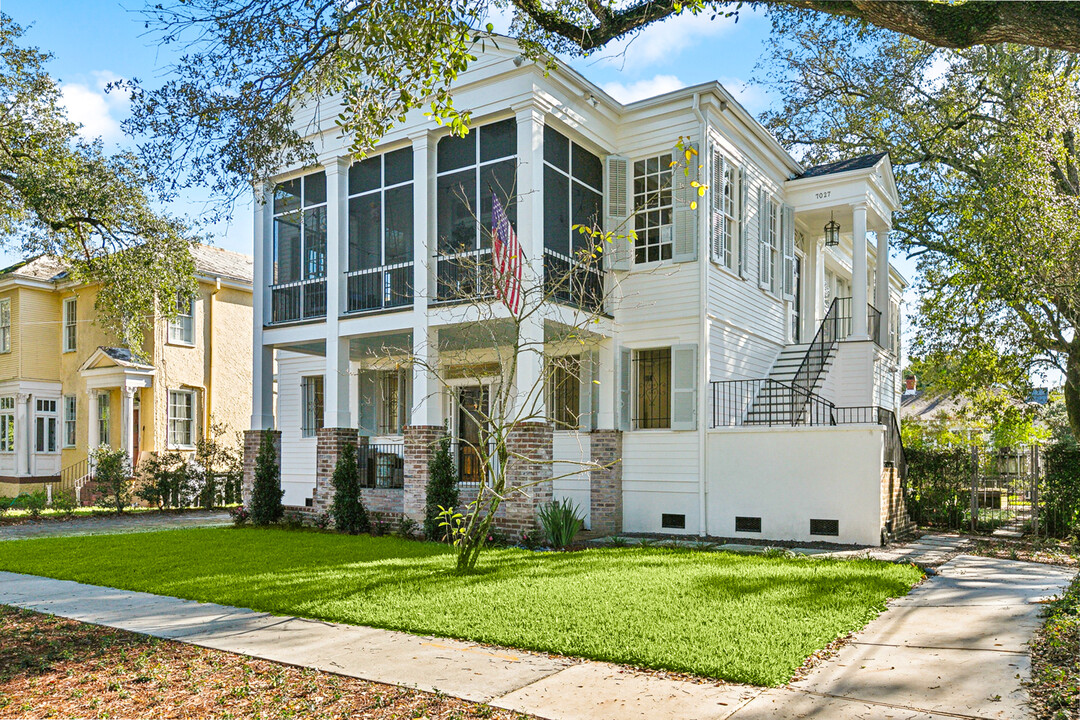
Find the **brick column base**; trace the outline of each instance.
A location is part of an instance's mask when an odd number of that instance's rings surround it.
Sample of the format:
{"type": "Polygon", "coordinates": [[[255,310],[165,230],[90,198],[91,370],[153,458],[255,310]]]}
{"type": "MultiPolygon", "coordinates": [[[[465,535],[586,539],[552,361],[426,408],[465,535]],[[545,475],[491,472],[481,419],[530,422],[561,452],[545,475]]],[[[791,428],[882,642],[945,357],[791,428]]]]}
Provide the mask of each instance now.
{"type": "Polygon", "coordinates": [[[245,507],[250,507],[253,487],[256,460],[264,437],[269,437],[275,446],[279,468],[281,457],[281,432],[276,430],[245,430],[244,434],[243,449],[243,465],[242,498],[245,507]]]}
{"type": "Polygon", "coordinates": [[[593,430],[590,434],[590,461],[599,466],[590,470],[590,532],[598,536],[617,535],[623,531],[622,454],[622,430],[593,430]]]}
{"type": "Polygon", "coordinates": [[[551,502],[553,495],[552,471],[553,447],[553,426],[546,423],[522,423],[513,429],[507,437],[507,448],[512,456],[507,466],[507,489],[509,493],[501,504],[495,525],[507,533],[512,540],[520,540],[524,534],[536,532],[540,528],[537,511],[540,506],[551,502]],[[523,489],[519,492],[511,492],[515,487],[523,489]]]}
{"type": "Polygon", "coordinates": [[[313,495],[313,506],[317,513],[328,512],[333,502],[334,492],[332,477],[343,448],[348,444],[357,445],[361,442],[367,444],[367,437],[360,438],[357,428],[321,428],[316,431],[316,485],[313,495]]]}
{"type": "Polygon", "coordinates": [[[916,529],[906,509],[906,500],[904,496],[904,487],[897,469],[892,467],[887,467],[882,470],[881,481],[881,514],[883,530],[887,532],[891,521],[891,537],[886,539],[900,538],[910,534],[916,529]]]}
{"type": "Polygon", "coordinates": [[[403,428],[404,444],[404,470],[403,509],[404,515],[410,517],[422,525],[425,517],[426,495],[426,488],[429,476],[429,463],[437,448],[438,443],[445,433],[445,428],[437,425],[410,425],[403,428]]]}

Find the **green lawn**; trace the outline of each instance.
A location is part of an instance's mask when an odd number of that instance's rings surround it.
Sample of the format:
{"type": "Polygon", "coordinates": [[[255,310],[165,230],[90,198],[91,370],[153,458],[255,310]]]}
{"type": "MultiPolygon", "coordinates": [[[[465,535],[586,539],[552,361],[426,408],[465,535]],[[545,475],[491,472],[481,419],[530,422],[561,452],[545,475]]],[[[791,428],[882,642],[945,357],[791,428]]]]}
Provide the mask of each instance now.
{"type": "Polygon", "coordinates": [[[462,577],[451,574],[452,558],[444,546],[396,539],[281,530],[214,528],[132,534],[24,540],[0,542],[0,569],[246,607],[257,610],[452,637],[706,675],[763,686],[785,683],[808,655],[869,621],[890,597],[904,595],[922,574],[913,567],[874,562],[776,558],[653,548],[599,549],[573,553],[535,553],[515,549],[491,550],[482,558],[480,574],[462,577]]]}

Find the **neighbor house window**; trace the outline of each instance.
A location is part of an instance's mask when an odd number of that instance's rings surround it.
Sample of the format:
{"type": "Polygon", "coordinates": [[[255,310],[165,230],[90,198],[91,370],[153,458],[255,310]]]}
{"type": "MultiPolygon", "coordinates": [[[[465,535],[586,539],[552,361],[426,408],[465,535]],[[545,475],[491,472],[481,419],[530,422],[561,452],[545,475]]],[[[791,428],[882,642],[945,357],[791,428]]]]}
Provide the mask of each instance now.
{"type": "Polygon", "coordinates": [[[0,299],[0,353],[6,353],[11,351],[11,325],[10,302],[10,298],[0,299]]]}
{"type": "Polygon", "coordinates": [[[475,128],[464,137],[447,136],[439,140],[437,147],[437,218],[438,252],[443,255],[491,247],[492,194],[498,195],[511,224],[516,226],[515,180],[517,140],[517,120],[512,118],[475,128]]]}
{"type": "Polygon", "coordinates": [[[591,229],[601,229],[603,171],[601,159],[550,126],[545,126],[544,131],[544,249],[571,258],[597,244],[589,235],[572,229],[575,224],[591,229]]]}
{"type": "Polygon", "coordinates": [[[62,312],[63,334],[63,352],[71,352],[76,350],[77,324],[77,301],[74,297],[63,300],[62,312]]]}
{"type": "Polygon", "coordinates": [[[57,401],[38,399],[36,403],[35,414],[35,451],[39,453],[53,453],[57,451],[58,432],[57,401]]]}
{"type": "Polygon", "coordinates": [[[15,451],[15,398],[11,396],[0,397],[0,453],[11,453],[15,451]]]}
{"type": "Polygon", "coordinates": [[[362,270],[412,261],[414,248],[413,175],[413,153],[410,147],[359,161],[351,166],[348,179],[349,205],[348,228],[349,254],[349,271],[362,270]]]}
{"type": "Polygon", "coordinates": [[[635,396],[633,425],[635,429],[671,428],[671,348],[658,348],[653,349],[635,351],[633,355],[633,364],[635,396]]]}
{"type": "Polygon", "coordinates": [[[274,283],[278,284],[325,277],[326,272],[327,222],[326,189],[326,176],[324,171],[314,173],[277,184],[274,193],[274,283]]]}
{"type": "Polygon", "coordinates": [[[63,397],[63,446],[67,448],[76,446],[76,427],[77,405],[76,395],[68,395],[63,397]]]}
{"type": "Polygon", "coordinates": [[[301,378],[301,402],[302,412],[301,437],[314,437],[323,426],[324,418],[324,398],[323,394],[324,378],[320,376],[309,376],[301,378]]]}
{"type": "Polygon", "coordinates": [[[548,359],[548,393],[549,417],[556,429],[577,429],[580,425],[581,365],[579,356],[563,356],[548,359]]]}
{"type": "Polygon", "coordinates": [[[98,438],[101,445],[109,445],[110,416],[110,393],[107,391],[103,391],[98,394],[97,402],[98,410],[98,438]]]}
{"type": "Polygon", "coordinates": [[[402,434],[404,426],[408,424],[408,417],[411,406],[410,400],[412,373],[404,369],[385,371],[379,373],[379,398],[378,433],[382,435],[393,435],[402,434]]]}
{"type": "Polygon", "coordinates": [[[177,299],[177,316],[169,321],[169,342],[188,345],[193,345],[195,325],[194,318],[194,310],[195,302],[193,298],[180,294],[177,299]]]}
{"type": "Polygon", "coordinates": [[[635,220],[634,263],[645,263],[672,259],[672,157],[671,152],[657,156],[635,161],[634,167],[633,209],[635,220]]]}
{"type": "Polygon", "coordinates": [[[194,443],[194,423],[195,419],[194,406],[194,391],[186,390],[173,390],[168,393],[168,444],[172,447],[192,447],[194,443]]]}

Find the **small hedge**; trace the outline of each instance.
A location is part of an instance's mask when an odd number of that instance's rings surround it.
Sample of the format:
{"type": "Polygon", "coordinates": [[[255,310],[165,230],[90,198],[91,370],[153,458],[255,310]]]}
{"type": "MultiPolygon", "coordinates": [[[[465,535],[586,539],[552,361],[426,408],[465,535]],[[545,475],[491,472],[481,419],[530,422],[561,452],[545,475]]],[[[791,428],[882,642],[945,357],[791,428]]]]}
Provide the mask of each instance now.
{"type": "Polygon", "coordinates": [[[938,450],[912,448],[905,451],[908,469],[907,484],[907,508],[912,520],[919,525],[958,529],[966,527],[970,517],[970,493],[975,461],[969,449],[961,448],[938,450]]]}
{"type": "Polygon", "coordinates": [[[1059,444],[1047,447],[1044,451],[1045,476],[1040,492],[1040,515],[1041,531],[1052,537],[1066,537],[1080,535],[1080,449],[1059,444]]]}

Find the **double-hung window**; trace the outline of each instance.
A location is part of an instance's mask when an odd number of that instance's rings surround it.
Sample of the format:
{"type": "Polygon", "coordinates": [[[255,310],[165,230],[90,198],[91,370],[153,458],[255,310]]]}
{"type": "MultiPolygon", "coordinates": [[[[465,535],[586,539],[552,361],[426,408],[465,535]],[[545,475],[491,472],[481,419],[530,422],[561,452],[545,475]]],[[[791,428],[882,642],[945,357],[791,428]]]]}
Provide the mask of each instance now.
{"type": "Polygon", "coordinates": [[[62,343],[63,352],[72,352],[76,350],[77,334],[77,298],[68,298],[63,301],[62,310],[62,330],[63,334],[62,343]]]}
{"type": "Polygon", "coordinates": [[[68,448],[75,447],[76,443],[76,436],[77,400],[75,395],[66,395],[63,399],[63,447],[68,448]]]}
{"type": "Polygon", "coordinates": [[[672,387],[672,356],[670,347],[638,350],[633,353],[633,369],[635,391],[633,429],[663,429],[671,427],[672,387]]]}
{"type": "Polygon", "coordinates": [[[0,453],[13,453],[15,450],[15,398],[11,396],[0,397],[0,453]]]}
{"type": "Polygon", "coordinates": [[[634,218],[634,263],[648,263],[671,259],[673,246],[672,200],[672,153],[660,155],[636,161],[634,167],[633,206],[634,218]]]}
{"type": "Polygon", "coordinates": [[[110,429],[110,407],[111,393],[108,391],[102,391],[98,393],[97,399],[98,415],[97,419],[98,427],[98,440],[101,445],[109,445],[110,441],[109,433],[110,429]]]}
{"type": "Polygon", "coordinates": [[[10,300],[9,298],[0,299],[0,353],[6,353],[11,351],[11,323],[10,300]]]}
{"type": "Polygon", "coordinates": [[[195,321],[194,315],[195,303],[193,298],[182,293],[177,296],[176,318],[169,320],[169,342],[175,344],[194,345],[195,321]]]}
{"type": "Polygon", "coordinates": [[[195,392],[191,390],[170,390],[168,396],[168,443],[170,447],[190,448],[194,446],[195,402],[195,392]]]}
{"type": "Polygon", "coordinates": [[[603,166],[600,158],[550,126],[544,126],[544,247],[546,252],[558,254],[568,259],[575,258],[583,251],[588,250],[598,244],[587,234],[572,229],[576,225],[593,230],[602,228],[603,166]]]}
{"type": "Polygon", "coordinates": [[[35,412],[35,451],[39,453],[53,453],[57,452],[58,438],[57,400],[36,399],[35,412]]]}
{"type": "Polygon", "coordinates": [[[280,183],[275,186],[274,205],[274,283],[278,284],[325,277],[326,272],[327,222],[326,189],[326,172],[319,171],[305,176],[280,183]]]}
{"type": "Polygon", "coordinates": [[[301,409],[302,413],[301,432],[301,437],[315,437],[318,430],[322,428],[324,423],[324,379],[322,375],[316,376],[306,376],[301,378],[301,409]]]}

